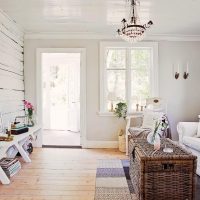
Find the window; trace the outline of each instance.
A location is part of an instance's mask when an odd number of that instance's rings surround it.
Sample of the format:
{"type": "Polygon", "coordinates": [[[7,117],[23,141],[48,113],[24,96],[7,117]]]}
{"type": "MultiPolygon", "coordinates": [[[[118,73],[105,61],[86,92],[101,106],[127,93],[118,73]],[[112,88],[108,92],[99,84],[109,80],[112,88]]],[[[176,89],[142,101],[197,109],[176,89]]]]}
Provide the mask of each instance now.
{"type": "Polygon", "coordinates": [[[158,95],[157,66],[157,48],[158,50],[157,43],[146,43],[142,42],[131,45],[127,43],[117,42],[102,42],[100,45],[100,113],[104,113],[110,111],[115,107],[118,102],[127,102],[128,106],[128,111],[133,113],[136,109],[136,104],[144,105],[146,98],[158,95]]]}

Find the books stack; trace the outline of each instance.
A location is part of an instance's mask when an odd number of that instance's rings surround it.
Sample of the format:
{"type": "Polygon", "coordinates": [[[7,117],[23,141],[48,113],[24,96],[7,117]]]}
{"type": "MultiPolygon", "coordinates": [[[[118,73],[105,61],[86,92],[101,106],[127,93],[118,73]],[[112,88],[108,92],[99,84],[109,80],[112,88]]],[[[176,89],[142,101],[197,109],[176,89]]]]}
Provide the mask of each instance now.
{"type": "Polygon", "coordinates": [[[2,158],[0,161],[0,165],[6,174],[9,178],[13,176],[18,173],[21,168],[21,164],[18,159],[14,158],[2,158]]]}
{"type": "Polygon", "coordinates": [[[29,128],[26,126],[19,126],[15,128],[11,128],[11,134],[13,135],[17,135],[22,134],[28,132],[29,128]]]}

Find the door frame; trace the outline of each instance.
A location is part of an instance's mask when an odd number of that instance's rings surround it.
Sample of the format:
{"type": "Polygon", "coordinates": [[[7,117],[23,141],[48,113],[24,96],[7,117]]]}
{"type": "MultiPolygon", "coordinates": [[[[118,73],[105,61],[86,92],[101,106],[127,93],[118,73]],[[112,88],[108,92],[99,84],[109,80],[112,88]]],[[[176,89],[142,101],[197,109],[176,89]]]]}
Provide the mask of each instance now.
{"type": "MultiPolygon", "coordinates": [[[[81,54],[80,73],[80,140],[81,144],[80,145],[84,148],[86,145],[86,49],[84,48],[37,48],[36,51],[36,102],[36,109],[37,119],[40,124],[41,124],[41,128],[43,129],[43,112],[42,105],[43,101],[42,94],[42,54],[45,53],[79,53],[81,54]]],[[[43,141],[42,135],[42,131],[41,130],[41,134],[38,138],[36,146],[41,147],[42,147],[43,141]]]]}

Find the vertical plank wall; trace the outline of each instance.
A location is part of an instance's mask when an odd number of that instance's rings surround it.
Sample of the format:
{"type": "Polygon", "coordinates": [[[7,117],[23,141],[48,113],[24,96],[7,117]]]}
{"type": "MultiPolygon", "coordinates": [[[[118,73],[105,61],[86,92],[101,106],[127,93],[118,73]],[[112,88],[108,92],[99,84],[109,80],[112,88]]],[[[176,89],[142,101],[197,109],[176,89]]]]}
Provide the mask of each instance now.
{"type": "Polygon", "coordinates": [[[24,73],[23,69],[24,63],[23,65],[24,60],[23,51],[23,32],[17,27],[16,23],[7,16],[4,12],[0,10],[0,112],[2,113],[4,126],[7,126],[8,122],[14,120],[15,116],[20,115],[24,115],[24,108],[23,104],[24,96],[24,73]]]}

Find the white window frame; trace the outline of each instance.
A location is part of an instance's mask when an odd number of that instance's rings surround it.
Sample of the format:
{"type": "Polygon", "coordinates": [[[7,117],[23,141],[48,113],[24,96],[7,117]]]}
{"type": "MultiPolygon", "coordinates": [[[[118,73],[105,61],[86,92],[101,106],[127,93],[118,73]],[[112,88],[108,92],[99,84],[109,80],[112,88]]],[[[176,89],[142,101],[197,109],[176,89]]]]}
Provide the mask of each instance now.
{"type": "MultiPolygon", "coordinates": [[[[152,70],[150,74],[151,74],[150,80],[151,84],[151,92],[153,97],[157,97],[159,96],[159,92],[158,71],[158,43],[156,42],[140,42],[132,44],[131,44],[127,42],[100,42],[100,108],[99,115],[104,116],[113,116],[113,113],[110,112],[106,110],[105,101],[106,103],[105,89],[106,91],[106,55],[106,49],[109,48],[136,48],[151,48],[153,53],[151,61],[151,67],[150,69],[152,70]]],[[[130,90],[130,84],[127,84],[127,82],[131,82],[126,77],[126,95],[128,95],[130,90]]],[[[130,97],[126,96],[128,106],[130,103],[130,97]]],[[[127,55],[127,59],[130,59],[130,55],[127,55]]],[[[128,69],[127,71],[126,69],[126,73],[129,73],[128,69]]],[[[127,51],[127,54],[129,54],[129,51],[127,51]]],[[[130,70],[130,67],[127,68],[130,70]]],[[[125,76],[128,77],[130,76],[125,76]]]]}

